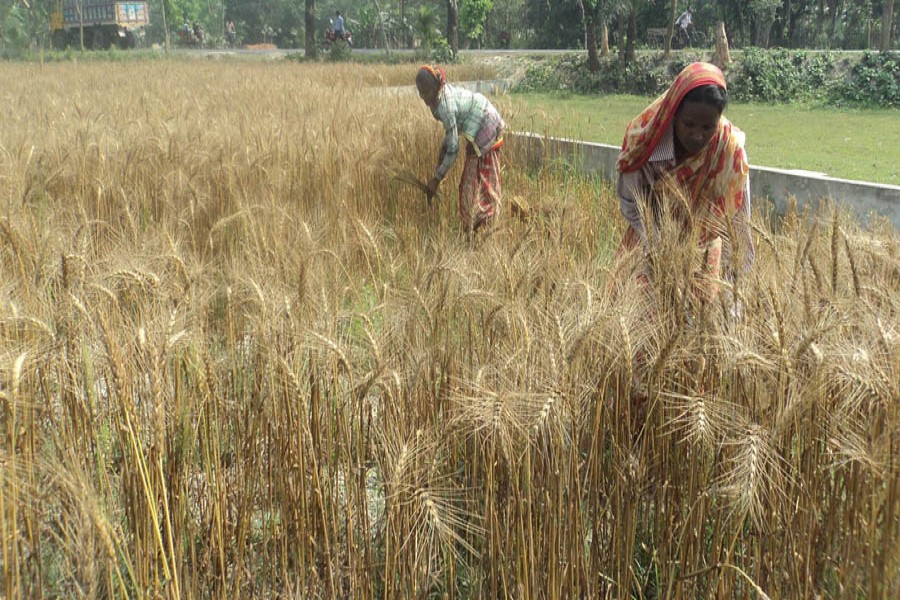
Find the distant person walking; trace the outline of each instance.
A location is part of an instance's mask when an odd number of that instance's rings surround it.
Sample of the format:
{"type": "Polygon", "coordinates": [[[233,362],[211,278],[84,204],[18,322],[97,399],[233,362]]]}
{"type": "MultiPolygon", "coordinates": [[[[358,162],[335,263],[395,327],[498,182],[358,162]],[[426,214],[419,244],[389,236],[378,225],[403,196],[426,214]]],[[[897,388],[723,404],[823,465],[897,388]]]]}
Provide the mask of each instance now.
{"type": "Polygon", "coordinates": [[[459,185],[458,207],[461,220],[468,237],[483,227],[492,224],[499,216],[501,209],[501,171],[499,151],[503,144],[502,132],[505,125],[499,113],[486,97],[481,94],[448,84],[443,69],[424,64],[417,72],[416,85],[420,98],[430,109],[435,119],[441,122],[445,130],[445,136],[439,153],[438,164],[434,175],[427,184],[427,199],[431,200],[442,181],[455,163],[460,150],[459,135],[467,139],[464,168],[459,185]]]}
{"type": "Polygon", "coordinates": [[[225,33],[226,43],[231,47],[235,46],[237,42],[235,23],[230,17],[226,22],[225,27],[225,33]]]}

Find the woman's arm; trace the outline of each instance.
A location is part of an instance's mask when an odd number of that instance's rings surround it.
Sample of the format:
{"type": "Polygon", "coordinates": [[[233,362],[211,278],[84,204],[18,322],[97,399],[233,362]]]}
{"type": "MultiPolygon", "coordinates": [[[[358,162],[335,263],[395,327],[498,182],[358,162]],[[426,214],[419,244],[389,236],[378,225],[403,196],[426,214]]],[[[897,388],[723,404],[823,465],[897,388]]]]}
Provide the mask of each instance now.
{"type": "Polygon", "coordinates": [[[635,231],[642,242],[646,240],[646,232],[637,199],[648,192],[649,188],[644,177],[640,170],[635,172],[620,173],[617,182],[617,194],[619,198],[620,211],[626,221],[635,231]]]}
{"type": "Polygon", "coordinates": [[[457,124],[455,119],[451,117],[445,124],[445,136],[440,150],[438,165],[435,172],[435,178],[439,181],[443,180],[456,161],[459,153],[459,144],[457,124]]]}
{"type": "Polygon", "coordinates": [[[735,263],[741,261],[738,269],[741,274],[746,274],[750,269],[755,259],[755,248],[752,237],[752,233],[750,225],[750,220],[752,212],[752,197],[750,193],[750,183],[748,174],[744,189],[744,200],[741,207],[735,215],[734,224],[737,240],[738,252],[735,263]]]}

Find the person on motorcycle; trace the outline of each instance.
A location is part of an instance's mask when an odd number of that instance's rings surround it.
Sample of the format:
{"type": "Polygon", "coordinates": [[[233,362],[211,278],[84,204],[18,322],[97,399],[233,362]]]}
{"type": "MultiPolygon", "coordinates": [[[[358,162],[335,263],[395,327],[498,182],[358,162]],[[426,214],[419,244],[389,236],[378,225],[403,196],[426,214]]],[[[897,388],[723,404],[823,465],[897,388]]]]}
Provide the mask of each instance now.
{"type": "Polygon", "coordinates": [[[204,34],[201,26],[199,22],[194,22],[193,27],[193,33],[197,43],[201,45],[203,44],[203,40],[204,34]]]}
{"type": "Polygon", "coordinates": [[[691,46],[691,41],[690,34],[692,27],[692,15],[690,6],[688,6],[684,12],[676,19],[675,24],[678,31],[679,39],[682,40],[685,46],[691,46]]]}
{"type": "Polygon", "coordinates": [[[335,38],[338,39],[345,40],[345,32],[344,19],[339,10],[335,12],[334,29],[335,38]]]}

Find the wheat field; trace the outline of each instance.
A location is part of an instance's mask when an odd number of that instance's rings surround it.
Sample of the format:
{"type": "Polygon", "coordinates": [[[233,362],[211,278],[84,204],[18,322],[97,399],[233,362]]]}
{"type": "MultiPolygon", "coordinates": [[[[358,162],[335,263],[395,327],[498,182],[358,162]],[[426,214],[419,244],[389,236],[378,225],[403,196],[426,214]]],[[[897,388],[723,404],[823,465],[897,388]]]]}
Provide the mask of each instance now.
{"type": "MultiPolygon", "coordinates": [[[[867,229],[833,206],[774,222],[760,211],[753,220],[758,260],[716,303],[699,303],[691,292],[696,246],[664,231],[650,292],[613,261],[622,225],[613,191],[558,164],[538,172],[526,170],[513,142],[503,150],[505,207],[498,227],[474,244],[466,242],[455,211],[455,170],[430,207],[417,187],[433,169],[442,130],[415,95],[379,87],[413,80],[415,67],[191,62],[0,65],[3,105],[0,146],[0,598],[896,598],[900,593],[900,253],[896,231],[876,219],[867,229]],[[738,298],[743,316],[734,318],[725,299],[738,298]]],[[[497,102],[512,129],[529,118],[509,97],[497,102]]]]}

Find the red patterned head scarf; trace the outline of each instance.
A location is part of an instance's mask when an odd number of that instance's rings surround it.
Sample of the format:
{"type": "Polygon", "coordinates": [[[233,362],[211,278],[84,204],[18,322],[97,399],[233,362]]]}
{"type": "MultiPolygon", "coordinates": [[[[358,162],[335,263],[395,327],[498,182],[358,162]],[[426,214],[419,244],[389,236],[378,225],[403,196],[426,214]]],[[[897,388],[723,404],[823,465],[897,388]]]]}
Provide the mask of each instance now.
{"type": "Polygon", "coordinates": [[[436,82],[438,91],[446,84],[447,78],[445,71],[442,68],[426,64],[420,67],[417,76],[417,81],[419,78],[419,74],[426,73],[430,74],[436,82]]]}
{"type": "Polygon", "coordinates": [[[692,90],[702,86],[711,84],[726,88],[725,77],[718,67],[709,63],[695,62],[684,68],[667,91],[653,102],[628,124],[620,153],[617,162],[617,169],[621,172],[629,172],[637,170],[646,163],[674,116],[686,94],[692,90]]]}
{"type": "MultiPolygon", "coordinates": [[[[749,172],[749,167],[744,150],[744,134],[721,115],[715,134],[701,151],[679,163],[673,173],[677,182],[690,193],[695,206],[703,199],[712,203],[714,212],[734,214],[744,203],[744,190],[749,172]]],[[[695,88],[711,84],[726,88],[724,75],[719,68],[709,63],[695,62],[684,68],[667,91],[653,102],[628,124],[616,167],[619,172],[631,172],[640,169],[649,159],[661,138],[671,123],[685,95],[695,88]]]]}

